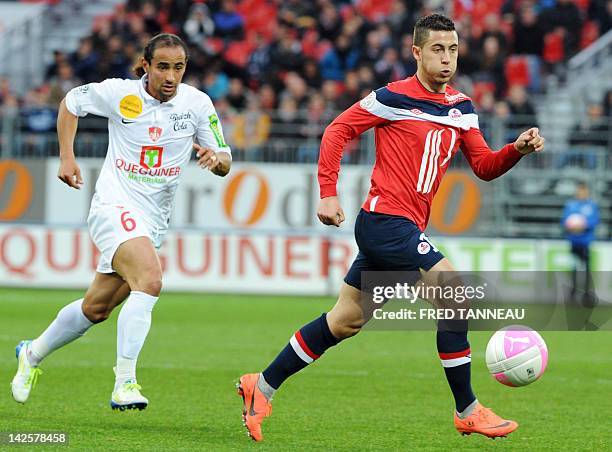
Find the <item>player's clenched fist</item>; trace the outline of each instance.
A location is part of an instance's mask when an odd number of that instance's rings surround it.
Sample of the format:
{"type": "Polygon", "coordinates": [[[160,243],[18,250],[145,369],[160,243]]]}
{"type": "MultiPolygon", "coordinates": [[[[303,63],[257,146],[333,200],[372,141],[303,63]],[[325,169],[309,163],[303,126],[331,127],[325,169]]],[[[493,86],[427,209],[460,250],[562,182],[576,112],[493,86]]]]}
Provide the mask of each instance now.
{"type": "Polygon", "coordinates": [[[69,158],[67,159],[61,159],[60,163],[60,167],[58,171],[58,178],[63,182],[69,186],[76,189],[80,189],[83,184],[83,180],[82,178],[80,169],[74,158],[69,158]]]}
{"type": "Polygon", "coordinates": [[[517,139],[514,144],[516,150],[523,154],[528,154],[532,152],[539,152],[543,150],[544,146],[545,138],[539,135],[539,129],[534,127],[522,133],[517,139]]]}
{"type": "Polygon", "coordinates": [[[209,148],[204,148],[194,143],[193,147],[196,151],[196,156],[198,159],[198,165],[203,168],[206,168],[212,171],[219,165],[219,160],[216,154],[216,152],[209,148]]]}
{"type": "Polygon", "coordinates": [[[345,216],[338,199],[337,196],[332,196],[321,199],[319,205],[317,212],[317,217],[323,224],[328,225],[334,225],[339,227],[341,223],[345,220],[345,216]]]}

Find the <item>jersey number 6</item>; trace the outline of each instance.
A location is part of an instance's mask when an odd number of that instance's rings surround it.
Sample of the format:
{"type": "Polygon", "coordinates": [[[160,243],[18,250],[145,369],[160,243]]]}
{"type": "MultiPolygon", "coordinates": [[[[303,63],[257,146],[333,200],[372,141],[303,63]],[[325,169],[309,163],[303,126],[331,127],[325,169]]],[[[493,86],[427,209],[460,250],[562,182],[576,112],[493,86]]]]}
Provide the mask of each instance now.
{"type": "Polygon", "coordinates": [[[136,228],[136,223],[134,219],[130,217],[126,216],[131,212],[127,211],[126,211],[121,214],[121,223],[124,229],[128,232],[130,232],[136,228]]]}

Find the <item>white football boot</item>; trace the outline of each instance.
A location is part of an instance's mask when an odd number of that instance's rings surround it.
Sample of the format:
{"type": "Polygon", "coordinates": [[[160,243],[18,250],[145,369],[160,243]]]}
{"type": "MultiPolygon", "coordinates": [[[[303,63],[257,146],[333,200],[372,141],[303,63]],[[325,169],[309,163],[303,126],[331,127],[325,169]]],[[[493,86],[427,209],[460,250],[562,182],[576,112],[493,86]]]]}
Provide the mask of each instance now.
{"type": "Polygon", "coordinates": [[[32,341],[28,340],[25,340],[20,342],[16,348],[16,356],[18,363],[18,369],[11,383],[11,387],[13,398],[20,403],[25,403],[36,384],[39,376],[42,374],[42,370],[37,367],[31,365],[27,356],[32,341]]]}
{"type": "Polygon", "coordinates": [[[115,388],[112,394],[110,404],[112,409],[121,411],[138,409],[136,410],[144,410],[148,405],[148,399],[140,393],[141,386],[137,384],[135,380],[129,380],[115,388]]]}

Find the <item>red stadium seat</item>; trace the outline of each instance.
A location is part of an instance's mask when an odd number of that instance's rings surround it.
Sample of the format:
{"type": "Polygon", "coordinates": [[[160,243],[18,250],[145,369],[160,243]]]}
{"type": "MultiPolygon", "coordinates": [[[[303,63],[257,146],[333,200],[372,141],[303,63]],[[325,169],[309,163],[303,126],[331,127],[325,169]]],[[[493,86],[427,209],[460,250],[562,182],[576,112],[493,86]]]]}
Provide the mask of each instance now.
{"type": "Polygon", "coordinates": [[[359,0],[356,5],[358,11],[371,21],[377,22],[381,19],[386,17],[390,15],[393,0],[359,0]]]}
{"type": "Polygon", "coordinates": [[[565,54],[564,47],[563,37],[560,33],[552,32],[545,35],[544,42],[543,59],[548,63],[554,64],[559,62],[563,60],[565,54]]]}
{"type": "Polygon", "coordinates": [[[590,0],[574,0],[574,2],[583,13],[586,13],[588,10],[590,2],[590,0]]]}
{"type": "Polygon", "coordinates": [[[229,62],[237,66],[241,67],[245,67],[248,62],[249,55],[253,48],[252,44],[245,40],[246,41],[240,41],[232,42],[228,47],[224,53],[224,59],[229,62]]]}
{"type": "Polygon", "coordinates": [[[505,65],[505,75],[508,86],[517,85],[526,86],[530,85],[529,65],[526,57],[517,55],[507,58],[505,65]]]}
{"type": "Polygon", "coordinates": [[[598,39],[599,35],[599,27],[597,23],[593,21],[588,21],[584,23],[581,34],[580,48],[583,49],[587,47],[592,43],[598,39]]]}
{"type": "Polygon", "coordinates": [[[474,101],[477,105],[480,105],[482,96],[486,93],[494,93],[495,89],[495,83],[488,81],[479,81],[473,83],[472,92],[471,96],[474,101]]]}

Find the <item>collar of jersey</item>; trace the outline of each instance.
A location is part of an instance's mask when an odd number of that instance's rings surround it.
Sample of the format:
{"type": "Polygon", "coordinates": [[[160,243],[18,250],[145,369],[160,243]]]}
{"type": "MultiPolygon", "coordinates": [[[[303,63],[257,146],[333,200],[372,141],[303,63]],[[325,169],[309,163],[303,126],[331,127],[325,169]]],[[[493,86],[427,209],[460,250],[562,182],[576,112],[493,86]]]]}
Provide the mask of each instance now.
{"type": "MultiPolygon", "coordinates": [[[[146,90],[147,74],[144,74],[140,80],[139,88],[142,96],[146,102],[153,103],[158,105],[163,103],[162,102],[150,95],[146,90]]],[[[169,101],[163,102],[164,105],[174,106],[175,102],[179,95],[180,85],[178,85],[176,95],[171,99],[169,101]]]]}

